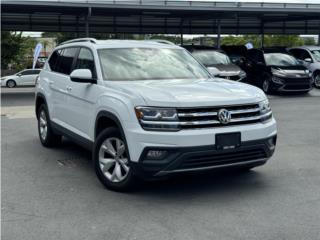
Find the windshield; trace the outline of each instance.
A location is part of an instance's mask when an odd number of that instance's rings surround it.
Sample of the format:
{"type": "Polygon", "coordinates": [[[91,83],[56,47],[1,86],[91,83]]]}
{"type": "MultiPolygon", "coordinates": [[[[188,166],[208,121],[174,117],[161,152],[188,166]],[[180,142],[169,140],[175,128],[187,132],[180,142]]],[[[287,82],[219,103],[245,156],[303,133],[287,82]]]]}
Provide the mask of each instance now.
{"type": "Polygon", "coordinates": [[[147,48],[115,48],[113,49],[102,49],[98,51],[103,75],[106,80],[123,81],[146,80],[156,80],[179,79],[205,79],[209,77],[208,73],[206,71],[189,53],[182,49],[169,49],[147,48]]]}
{"type": "Polygon", "coordinates": [[[266,65],[271,66],[269,65],[280,66],[294,66],[299,65],[299,62],[293,57],[287,54],[277,53],[266,53],[268,54],[264,54],[265,59],[266,63],[266,65]]]}
{"type": "Polygon", "coordinates": [[[316,60],[316,61],[320,62],[320,49],[316,50],[311,51],[311,52],[313,56],[316,60]]]}
{"type": "Polygon", "coordinates": [[[228,56],[222,53],[215,51],[201,50],[203,51],[194,51],[192,54],[196,59],[206,66],[221,64],[222,64],[226,65],[231,63],[231,62],[228,56]]]}

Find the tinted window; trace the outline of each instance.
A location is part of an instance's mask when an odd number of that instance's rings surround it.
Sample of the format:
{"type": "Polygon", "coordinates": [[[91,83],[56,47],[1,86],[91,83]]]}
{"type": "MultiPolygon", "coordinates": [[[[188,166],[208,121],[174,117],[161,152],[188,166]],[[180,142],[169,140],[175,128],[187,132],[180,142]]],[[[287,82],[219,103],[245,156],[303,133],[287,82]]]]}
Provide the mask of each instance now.
{"type": "Polygon", "coordinates": [[[290,53],[296,58],[301,60],[305,60],[307,58],[311,58],[310,54],[305,50],[301,49],[293,49],[289,51],[291,52],[290,53]]]}
{"type": "Polygon", "coordinates": [[[264,63],[264,61],[262,53],[260,50],[252,49],[253,50],[248,50],[247,55],[248,59],[255,62],[256,63],[260,62],[263,63],[264,63]]]}
{"type": "Polygon", "coordinates": [[[78,50],[78,48],[67,48],[62,52],[61,59],[59,62],[59,67],[58,72],[68,75],[71,73],[71,72],[73,61],[75,57],[78,50]]]}
{"type": "Polygon", "coordinates": [[[85,48],[81,48],[76,62],[74,70],[75,69],[90,69],[92,73],[93,77],[95,77],[96,76],[95,71],[96,73],[95,69],[94,58],[91,51],[89,49],[85,48]]]}
{"type": "Polygon", "coordinates": [[[22,72],[19,73],[22,75],[28,75],[37,74],[33,72],[35,71],[34,70],[26,70],[22,72]]]}
{"type": "Polygon", "coordinates": [[[56,50],[51,56],[49,60],[49,65],[52,71],[59,72],[60,72],[60,68],[59,64],[60,64],[62,59],[61,54],[62,56],[62,50],[56,50]]]}
{"type": "Polygon", "coordinates": [[[49,62],[50,69],[53,71],[55,71],[54,68],[55,70],[55,65],[57,61],[58,57],[58,52],[57,50],[53,52],[48,62],[49,62]]]}
{"type": "Polygon", "coordinates": [[[134,48],[120,49],[114,48],[116,49],[103,49],[99,50],[99,55],[104,78],[110,80],[127,80],[131,81],[138,80],[161,80],[194,79],[205,79],[209,77],[207,72],[186,50],[157,48],[134,48]]]}

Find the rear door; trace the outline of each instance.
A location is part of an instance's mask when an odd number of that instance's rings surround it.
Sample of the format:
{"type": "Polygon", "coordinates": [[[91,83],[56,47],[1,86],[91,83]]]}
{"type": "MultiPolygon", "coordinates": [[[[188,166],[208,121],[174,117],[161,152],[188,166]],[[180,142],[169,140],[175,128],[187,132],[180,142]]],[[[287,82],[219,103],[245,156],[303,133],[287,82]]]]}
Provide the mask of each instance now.
{"type": "Polygon", "coordinates": [[[53,56],[50,58],[49,63],[51,71],[48,75],[48,79],[50,87],[52,94],[52,107],[51,120],[55,122],[61,126],[69,129],[70,123],[70,113],[68,112],[69,96],[68,88],[70,85],[71,81],[69,76],[73,67],[75,57],[79,49],[76,47],[67,48],[61,49],[53,53],[53,56]]]}

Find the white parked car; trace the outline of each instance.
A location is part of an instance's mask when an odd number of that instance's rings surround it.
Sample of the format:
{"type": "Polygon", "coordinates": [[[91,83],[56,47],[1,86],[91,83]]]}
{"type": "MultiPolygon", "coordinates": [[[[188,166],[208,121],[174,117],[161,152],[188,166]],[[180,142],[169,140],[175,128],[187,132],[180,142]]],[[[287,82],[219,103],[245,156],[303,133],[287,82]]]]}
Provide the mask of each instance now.
{"type": "Polygon", "coordinates": [[[19,72],[13,75],[7,76],[1,78],[1,86],[5,86],[11,88],[18,86],[34,86],[36,81],[36,79],[39,74],[41,70],[42,69],[26,69],[24,70],[19,72]]]}
{"type": "Polygon", "coordinates": [[[66,136],[92,151],[94,167],[99,180],[107,187],[114,190],[125,190],[131,187],[137,178],[151,178],[183,172],[200,171],[219,168],[234,167],[248,169],[264,164],[274,153],[277,134],[276,122],[272,114],[267,97],[261,90],[253,86],[228,80],[212,78],[206,69],[183,48],[173,45],[144,41],[77,39],[62,44],[56,48],[41,72],[36,87],[36,101],[35,106],[38,123],[39,139],[46,148],[60,143],[61,136],[66,136]]]}
{"type": "Polygon", "coordinates": [[[316,88],[320,88],[320,47],[318,46],[300,46],[302,47],[297,47],[289,49],[289,52],[298,59],[302,61],[305,67],[307,67],[311,72],[314,80],[314,84],[316,88]]]}

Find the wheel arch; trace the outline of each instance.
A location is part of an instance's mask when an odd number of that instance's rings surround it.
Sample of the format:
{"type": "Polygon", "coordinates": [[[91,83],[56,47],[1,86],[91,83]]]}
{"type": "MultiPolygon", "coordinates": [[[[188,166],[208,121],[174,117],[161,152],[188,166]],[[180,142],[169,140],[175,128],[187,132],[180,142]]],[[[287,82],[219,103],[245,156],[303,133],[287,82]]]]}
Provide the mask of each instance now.
{"type": "MultiPolygon", "coordinates": [[[[41,105],[44,104],[48,107],[46,99],[44,95],[40,93],[37,93],[36,97],[35,106],[35,111],[37,119],[38,119],[38,111],[41,105]]],[[[49,115],[49,112],[48,113],[49,115]]],[[[49,116],[50,118],[50,115],[49,116]]]]}
{"type": "Polygon", "coordinates": [[[7,79],[5,83],[6,83],[6,86],[8,86],[8,82],[11,81],[12,81],[16,84],[14,85],[17,86],[17,81],[15,79],[11,78],[9,79],[7,79]]]}
{"type": "Polygon", "coordinates": [[[98,113],[95,121],[94,136],[94,140],[95,140],[101,131],[108,127],[117,127],[119,130],[123,138],[126,139],[125,136],[125,135],[121,122],[118,117],[114,114],[108,111],[103,110],[98,113]]]}

